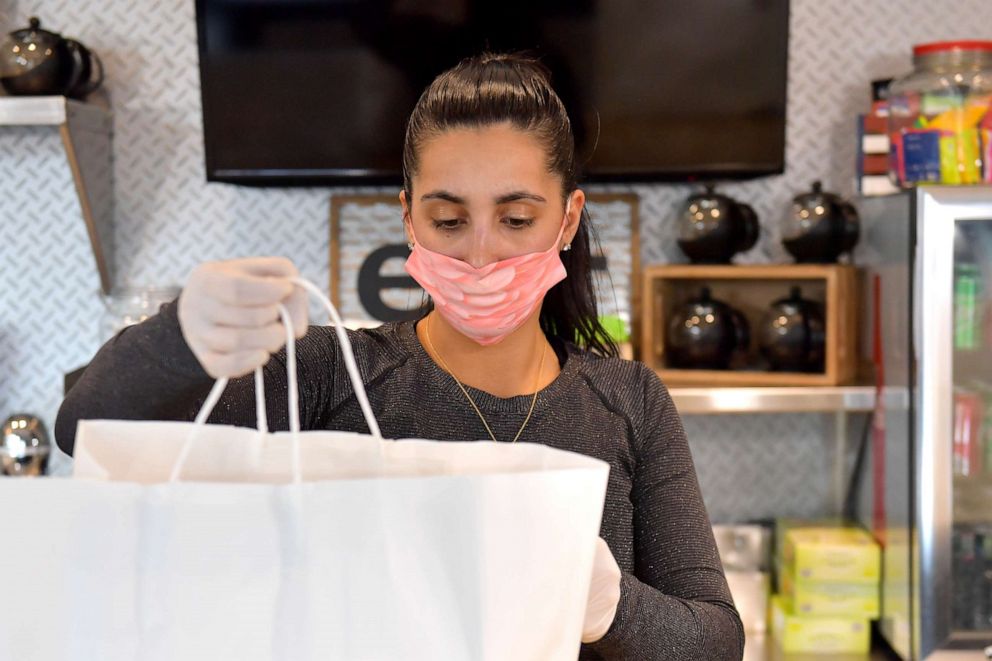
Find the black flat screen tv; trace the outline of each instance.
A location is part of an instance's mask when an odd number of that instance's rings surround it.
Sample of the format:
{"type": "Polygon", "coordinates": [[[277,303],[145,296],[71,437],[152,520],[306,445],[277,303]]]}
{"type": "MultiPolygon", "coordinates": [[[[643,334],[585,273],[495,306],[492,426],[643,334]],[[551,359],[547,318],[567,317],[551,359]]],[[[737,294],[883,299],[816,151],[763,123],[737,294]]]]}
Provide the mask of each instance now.
{"type": "Polygon", "coordinates": [[[570,114],[585,181],[690,181],[699,179],[748,178],[784,171],[789,3],[781,0],[196,0],[207,180],[260,185],[321,185],[392,184],[400,182],[402,145],[407,117],[422,91],[436,75],[465,57],[483,51],[526,51],[539,57],[552,70],[552,81],[570,114]]]}

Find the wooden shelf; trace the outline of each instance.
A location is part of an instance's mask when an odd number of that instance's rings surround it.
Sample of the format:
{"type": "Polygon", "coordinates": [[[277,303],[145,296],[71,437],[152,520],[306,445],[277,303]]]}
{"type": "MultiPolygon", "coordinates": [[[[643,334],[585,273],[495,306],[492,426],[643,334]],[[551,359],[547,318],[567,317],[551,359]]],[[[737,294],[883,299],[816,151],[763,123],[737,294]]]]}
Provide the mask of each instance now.
{"type": "MultiPolygon", "coordinates": [[[[652,265],[644,270],[641,291],[640,357],[650,367],[656,370],[665,383],[672,386],[777,387],[832,387],[856,382],[859,365],[857,353],[859,288],[857,268],[846,265],[777,264],[773,265],[664,265],[652,265]],[[712,291],[713,299],[728,304],[748,321],[752,337],[747,351],[737,352],[730,369],[684,369],[669,360],[669,323],[672,315],[689,301],[704,287],[712,291]],[[823,371],[816,373],[770,371],[759,350],[759,337],[772,301],[784,298],[795,285],[801,287],[805,298],[822,304],[825,342],[823,371]]],[[[704,319],[692,317],[699,324],[690,331],[703,333],[715,321],[711,314],[704,319]]]]}
{"type": "Polygon", "coordinates": [[[60,96],[0,96],[0,127],[46,126],[58,129],[75,186],[103,291],[108,294],[112,287],[113,235],[112,126],[112,115],[105,108],[60,96]]]}

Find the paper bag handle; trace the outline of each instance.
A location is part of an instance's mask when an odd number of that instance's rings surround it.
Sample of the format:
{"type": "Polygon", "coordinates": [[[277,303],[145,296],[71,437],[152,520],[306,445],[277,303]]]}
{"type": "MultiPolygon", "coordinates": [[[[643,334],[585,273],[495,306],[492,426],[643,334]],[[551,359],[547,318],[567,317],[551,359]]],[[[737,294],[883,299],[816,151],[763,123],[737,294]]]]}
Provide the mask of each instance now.
{"type": "MultiPolygon", "coordinates": [[[[290,280],[315,296],[324,305],[334,324],[334,328],[344,360],[345,366],[364,417],[374,439],[382,440],[381,432],[370,405],[364,385],[354,357],[352,346],[337,309],[317,286],[303,278],[295,277],[290,280]]],[[[280,318],[286,330],[286,352],[289,418],[291,437],[293,483],[303,482],[300,462],[300,441],[299,398],[295,351],[295,333],[290,314],[283,304],[278,304],[280,318]]],[[[194,421],[194,427],[183,446],[170,474],[169,482],[177,482],[194,441],[225,389],[229,378],[217,379],[194,421]]],[[[254,369],[254,381],[256,397],[257,428],[262,433],[268,432],[262,366],[254,369]]]]}

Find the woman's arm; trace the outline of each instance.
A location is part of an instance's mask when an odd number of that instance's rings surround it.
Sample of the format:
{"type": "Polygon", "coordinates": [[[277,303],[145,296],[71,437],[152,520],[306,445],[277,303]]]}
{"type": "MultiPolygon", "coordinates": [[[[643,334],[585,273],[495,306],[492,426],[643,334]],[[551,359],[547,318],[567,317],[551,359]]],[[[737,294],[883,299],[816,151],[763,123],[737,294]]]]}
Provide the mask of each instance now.
{"type": "MultiPolygon", "coordinates": [[[[77,424],[80,419],[193,420],[201,407],[215,380],[204,370],[183,337],[177,314],[177,299],[162,306],[159,313],[139,324],[125,328],[100,348],[78,381],[67,394],[59,410],[55,426],[56,441],[61,449],[71,455],[73,451],[77,424]]],[[[231,380],[209,418],[208,423],[247,426],[256,426],[254,383],[253,373],[231,380]]],[[[288,429],[285,353],[284,347],[264,366],[267,417],[271,430],[288,429]]],[[[302,428],[309,428],[308,399],[302,393],[308,392],[309,375],[314,373],[333,374],[329,369],[308,370],[308,361],[327,356],[326,352],[305,338],[297,341],[299,375],[301,382],[302,428]]]]}
{"type": "Polygon", "coordinates": [[[180,330],[175,300],[162,306],[159,313],[139,324],[124,328],[100,348],[80,378],[67,394],[59,410],[55,426],[55,435],[59,447],[69,455],[73,452],[77,422],[82,419],[188,420],[195,416],[195,405],[204,400],[214,380],[205,372],[185,342],[180,330]]]}
{"type": "Polygon", "coordinates": [[[686,436],[677,411],[666,389],[652,372],[646,370],[643,423],[634,427],[638,447],[633,481],[635,573],[622,573],[620,602],[614,622],[603,638],[591,645],[605,659],[738,661],[743,655],[744,630],[729,591],[701,495],[686,436]]]}

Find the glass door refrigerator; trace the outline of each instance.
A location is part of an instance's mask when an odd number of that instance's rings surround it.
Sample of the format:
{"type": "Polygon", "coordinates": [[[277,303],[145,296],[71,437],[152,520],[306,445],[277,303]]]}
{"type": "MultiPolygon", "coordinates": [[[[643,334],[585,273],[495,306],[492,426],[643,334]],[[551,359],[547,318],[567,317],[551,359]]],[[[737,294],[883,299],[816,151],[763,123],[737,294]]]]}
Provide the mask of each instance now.
{"type": "Polygon", "coordinates": [[[992,659],[992,186],[960,187],[926,186],[898,195],[861,199],[862,241],[855,258],[864,268],[865,351],[874,363],[879,397],[866,443],[859,516],[883,546],[882,614],[879,623],[882,634],[903,659],[992,659]]]}

